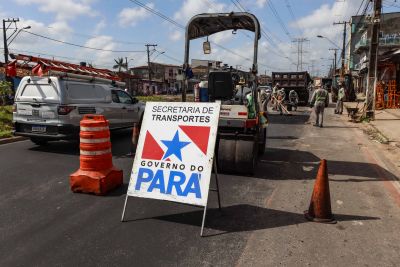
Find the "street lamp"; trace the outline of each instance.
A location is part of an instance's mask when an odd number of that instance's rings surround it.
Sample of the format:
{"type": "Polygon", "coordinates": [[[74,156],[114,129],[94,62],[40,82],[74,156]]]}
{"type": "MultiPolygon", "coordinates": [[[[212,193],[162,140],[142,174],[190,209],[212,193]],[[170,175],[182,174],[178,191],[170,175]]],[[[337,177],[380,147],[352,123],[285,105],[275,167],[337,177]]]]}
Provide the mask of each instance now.
{"type": "Polygon", "coordinates": [[[322,38],[326,39],[336,47],[339,49],[342,49],[340,47],[327,37],[321,35],[317,35],[318,38],[322,38]]]}
{"type": "Polygon", "coordinates": [[[160,55],[165,53],[165,51],[159,52],[161,51],[157,51],[158,53],[153,59],[152,61],[156,61],[154,60],[160,55]]]}
{"type": "Polygon", "coordinates": [[[3,32],[4,48],[4,53],[5,61],[6,65],[8,62],[8,58],[9,52],[8,48],[9,46],[18,35],[21,31],[32,28],[30,27],[32,26],[26,26],[20,29],[19,30],[16,26],[12,34],[8,37],[7,36],[7,31],[12,23],[16,24],[19,20],[20,19],[6,19],[8,20],[3,19],[3,32]],[[6,27],[6,23],[9,23],[8,27],[6,27]]]}
{"type": "Polygon", "coordinates": [[[24,27],[18,30],[16,34],[14,35],[15,32],[8,37],[7,40],[13,36],[13,35],[15,36],[8,42],[8,47],[18,35],[21,31],[26,30],[31,28],[31,26],[27,26],[25,27],[24,27]]]}

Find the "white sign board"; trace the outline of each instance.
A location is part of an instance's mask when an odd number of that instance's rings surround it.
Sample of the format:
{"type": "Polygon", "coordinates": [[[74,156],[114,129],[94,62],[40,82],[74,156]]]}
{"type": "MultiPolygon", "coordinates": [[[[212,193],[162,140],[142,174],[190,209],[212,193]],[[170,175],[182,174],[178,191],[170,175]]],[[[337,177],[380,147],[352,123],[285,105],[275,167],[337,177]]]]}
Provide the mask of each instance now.
{"type": "Polygon", "coordinates": [[[147,102],[141,128],[138,144],[132,170],[127,195],[132,196],[165,200],[202,206],[206,206],[212,169],[220,108],[220,103],[160,102],[147,102]]]}

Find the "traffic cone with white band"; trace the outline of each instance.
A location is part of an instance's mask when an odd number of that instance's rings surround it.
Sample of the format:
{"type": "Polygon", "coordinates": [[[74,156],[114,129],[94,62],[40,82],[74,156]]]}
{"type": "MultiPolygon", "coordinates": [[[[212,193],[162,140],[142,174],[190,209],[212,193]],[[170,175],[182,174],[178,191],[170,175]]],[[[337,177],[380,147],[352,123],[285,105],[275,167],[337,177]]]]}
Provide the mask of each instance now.
{"type": "Polygon", "coordinates": [[[112,159],[109,124],[103,115],[85,115],[80,123],[80,168],[74,173],[70,175],[70,187],[73,192],[93,193],[99,195],[104,195],[109,191],[123,184],[123,174],[122,170],[117,169],[113,166],[112,159]]]}

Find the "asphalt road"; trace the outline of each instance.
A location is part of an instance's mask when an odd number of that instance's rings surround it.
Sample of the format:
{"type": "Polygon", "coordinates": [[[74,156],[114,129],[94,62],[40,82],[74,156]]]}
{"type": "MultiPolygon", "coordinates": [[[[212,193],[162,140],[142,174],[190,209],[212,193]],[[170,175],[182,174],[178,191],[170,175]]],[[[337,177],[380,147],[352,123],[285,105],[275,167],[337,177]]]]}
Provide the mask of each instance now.
{"type": "Polygon", "coordinates": [[[380,173],[387,177],[394,174],[365,162],[361,157],[358,144],[352,129],[333,118],[328,118],[323,129],[315,128],[308,123],[309,111],[305,109],[292,116],[271,115],[266,154],[261,159],[254,177],[220,175],[220,185],[223,210],[218,212],[215,192],[210,193],[205,233],[206,237],[199,237],[202,209],[185,205],[148,199],[130,198],[126,214],[127,222],[121,223],[120,219],[133,158],[125,156],[129,152],[130,130],[112,133],[114,165],[124,171],[124,186],[105,197],[72,193],[69,189],[69,175],[79,168],[79,155],[78,144],[58,142],[40,148],[29,141],[19,142],[0,146],[0,266],[213,266],[252,265],[257,266],[296,265],[333,266],[337,264],[368,265],[381,262],[386,267],[399,261],[400,234],[397,237],[400,214],[395,193],[389,191],[389,185],[377,184],[380,173]],[[328,158],[333,193],[332,205],[339,223],[333,226],[305,222],[302,211],[307,208],[319,159],[323,157],[328,158]],[[334,142],[341,150],[332,148],[334,142]],[[339,134],[343,138],[335,140],[339,134]]]}

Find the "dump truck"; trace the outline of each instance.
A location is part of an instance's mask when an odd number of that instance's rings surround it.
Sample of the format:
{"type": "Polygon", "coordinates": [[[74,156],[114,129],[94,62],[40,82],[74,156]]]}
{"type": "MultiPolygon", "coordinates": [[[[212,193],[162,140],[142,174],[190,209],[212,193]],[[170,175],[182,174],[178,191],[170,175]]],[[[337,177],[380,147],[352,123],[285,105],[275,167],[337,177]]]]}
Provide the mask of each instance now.
{"type": "MultiPolygon", "coordinates": [[[[234,34],[238,30],[247,30],[255,33],[254,42],[254,51],[250,76],[245,82],[243,79],[235,79],[230,71],[222,69],[209,72],[208,77],[208,96],[206,99],[210,102],[221,101],[221,107],[216,146],[216,155],[218,172],[250,175],[254,173],[259,155],[264,153],[266,142],[266,133],[264,112],[260,112],[261,104],[256,82],[258,42],[261,37],[259,20],[254,15],[246,12],[230,13],[214,13],[200,14],[196,15],[190,19],[186,27],[185,44],[185,52],[183,68],[186,74],[191,74],[191,69],[189,63],[189,45],[191,40],[201,38],[207,39],[203,44],[203,51],[206,55],[211,53],[211,45],[208,40],[208,36],[220,32],[229,30],[234,34]],[[239,85],[240,89],[236,90],[239,85]]],[[[186,75],[184,81],[184,85],[182,93],[182,101],[186,101],[186,93],[188,89],[188,82],[191,75],[186,75]]]]}
{"type": "Polygon", "coordinates": [[[272,72],[272,83],[274,87],[278,82],[280,85],[280,87],[285,89],[286,99],[288,99],[289,93],[291,90],[295,90],[299,97],[299,105],[307,105],[309,101],[309,95],[308,84],[313,81],[307,71],[301,72],[272,72]]]}

